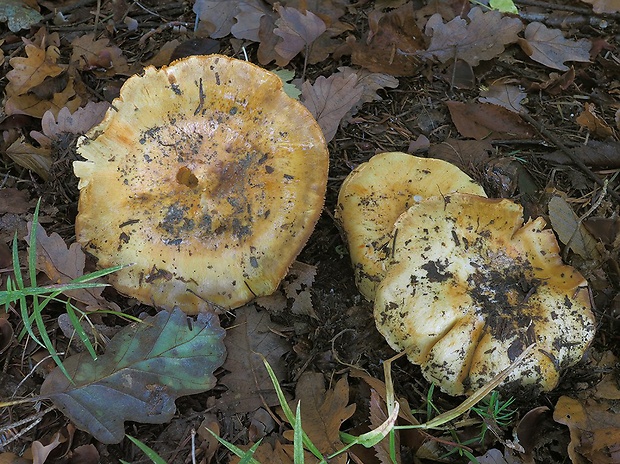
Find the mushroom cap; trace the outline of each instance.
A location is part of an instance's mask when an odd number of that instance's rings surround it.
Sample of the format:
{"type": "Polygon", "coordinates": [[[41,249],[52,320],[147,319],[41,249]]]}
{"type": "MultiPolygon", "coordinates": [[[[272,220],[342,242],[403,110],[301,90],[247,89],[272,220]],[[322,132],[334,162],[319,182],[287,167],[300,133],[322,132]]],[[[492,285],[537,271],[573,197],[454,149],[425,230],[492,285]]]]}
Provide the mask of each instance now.
{"type": "Polygon", "coordinates": [[[395,350],[406,350],[410,361],[421,366],[425,379],[435,382],[448,394],[458,395],[475,391],[512,363],[529,345],[536,342],[536,348],[505,380],[537,390],[549,391],[557,385],[561,370],[578,362],[595,334],[595,321],[591,308],[587,283],[580,273],[562,262],[554,233],[546,227],[542,217],[523,223],[521,206],[509,200],[488,199],[472,195],[455,193],[444,197],[431,198],[411,207],[395,222],[393,260],[377,290],[374,310],[377,328],[395,350]]]}
{"type": "Polygon", "coordinates": [[[398,217],[415,203],[432,196],[442,195],[456,191],[486,196],[484,190],[456,166],[442,160],[418,157],[400,152],[388,152],[376,155],[367,162],[360,165],[347,176],[340,189],[335,216],[344,231],[354,269],[356,284],[359,290],[369,301],[373,301],[376,287],[383,277],[384,273],[383,262],[390,254],[393,226],[398,217]]]}
{"type": "Polygon", "coordinates": [[[165,308],[179,307],[188,314],[217,306],[235,308],[256,297],[273,293],[310,235],[323,207],[327,181],[328,153],[322,131],[305,106],[284,94],[281,78],[253,64],[220,55],[187,57],[159,70],[151,66],[127,80],[102,123],[80,139],[78,151],[87,161],[74,162],[74,172],[80,179],[79,214],[76,221],[76,237],[85,249],[97,258],[100,267],[134,263],[109,277],[116,289],[147,304],[165,308]]]}

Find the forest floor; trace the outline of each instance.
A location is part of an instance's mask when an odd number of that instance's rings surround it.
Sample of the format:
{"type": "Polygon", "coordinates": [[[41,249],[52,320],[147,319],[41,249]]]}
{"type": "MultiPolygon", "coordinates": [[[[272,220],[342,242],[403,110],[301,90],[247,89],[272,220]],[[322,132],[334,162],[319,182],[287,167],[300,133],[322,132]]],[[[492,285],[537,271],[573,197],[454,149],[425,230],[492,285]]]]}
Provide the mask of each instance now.
{"type": "MultiPolygon", "coordinates": [[[[386,419],[385,361],[396,355],[375,327],[372,304],[358,293],[344,236],[334,216],[340,187],[351,171],[378,153],[397,151],[449,161],[463,170],[493,198],[509,198],[523,206],[525,219],[542,216],[558,236],[563,258],[589,281],[597,334],[581,362],[563,372],[557,389],[536,395],[500,390],[500,405],[512,397],[507,419],[469,411],[438,430],[396,432],[396,462],[467,462],[472,455],[481,463],[620,463],[620,420],[616,415],[620,393],[618,376],[620,293],[620,200],[620,108],[619,3],[515,0],[518,13],[503,13],[458,0],[411,1],[317,0],[213,2],[140,1],[11,0],[0,7],[0,84],[4,97],[1,117],[0,266],[3,290],[12,273],[11,243],[17,232],[20,264],[27,269],[27,235],[38,199],[46,249],[38,253],[38,285],[58,283],[65,264],[79,255],[74,245],[79,193],[73,170],[77,138],[100,120],[107,107],[90,104],[114,101],[126,79],[149,65],[161,66],[186,55],[216,53],[250,61],[268,69],[289,69],[305,103],[313,98],[323,107],[311,109],[329,140],[330,167],[324,209],[313,233],[276,298],[263,300],[219,315],[230,358],[215,373],[219,383],[207,392],[177,398],[174,419],[158,425],[127,421],[125,431],[156,451],[167,463],[229,462],[231,454],[206,431],[208,427],[242,449],[263,439],[256,457],[263,462],[292,462],[292,432],[266,375],[251,383],[246,376],[263,368],[255,353],[268,357],[292,406],[301,399],[303,425],[325,455],[342,445],[340,431],[359,436],[386,419]],[[42,19],[28,15],[39,10],[42,19]]],[[[43,412],[53,403],[42,397],[39,401],[0,409],[0,462],[150,462],[131,441],[106,445],[73,425],[59,409],[43,412]]],[[[45,348],[20,335],[24,325],[17,303],[0,316],[0,399],[36,398],[53,364],[45,348]]],[[[418,421],[454,408],[464,401],[432,388],[418,367],[402,356],[390,364],[394,391],[418,421]]],[[[51,302],[42,314],[45,329],[57,351],[69,356],[79,349],[66,323],[64,302],[51,302]]],[[[329,462],[392,463],[385,441],[368,449],[357,445],[329,462]]],[[[156,315],[157,310],[106,287],[101,297],[130,316],[156,315]]],[[[129,322],[119,316],[92,314],[93,323],[110,338],[129,322]]],[[[83,273],[96,269],[88,258],[83,273]]],[[[397,423],[407,424],[406,413],[397,423]]]]}

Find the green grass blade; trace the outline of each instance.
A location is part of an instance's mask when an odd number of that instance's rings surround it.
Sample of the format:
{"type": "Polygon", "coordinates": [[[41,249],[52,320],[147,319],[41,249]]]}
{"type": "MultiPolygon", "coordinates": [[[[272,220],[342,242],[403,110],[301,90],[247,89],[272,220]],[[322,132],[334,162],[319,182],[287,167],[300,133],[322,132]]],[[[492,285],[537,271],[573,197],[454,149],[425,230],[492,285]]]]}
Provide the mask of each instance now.
{"type": "Polygon", "coordinates": [[[129,435],[126,435],[128,439],[134,443],[139,449],[143,451],[148,458],[155,464],[167,464],[165,460],[158,455],[155,451],[139,440],[129,435]]]}
{"type": "Polygon", "coordinates": [[[222,438],[217,434],[211,430],[207,428],[206,430],[214,436],[220,443],[237,456],[241,458],[240,464],[242,462],[245,464],[262,464],[251,457],[254,453],[260,444],[262,439],[256,443],[246,452],[239,448],[233,444],[222,438]]]}
{"type": "Polygon", "coordinates": [[[88,335],[82,326],[80,319],[79,319],[76,314],[73,306],[68,299],[66,303],[66,308],[67,314],[72,325],[75,331],[79,338],[90,354],[93,360],[97,360],[97,355],[88,335]]]}
{"type": "Polygon", "coordinates": [[[37,271],[36,267],[37,259],[37,251],[36,246],[37,240],[38,218],[41,199],[39,199],[36,206],[32,221],[30,233],[28,237],[28,243],[29,247],[28,254],[28,267],[30,278],[30,285],[35,287],[36,283],[36,277],[37,271]]]}
{"type": "Polygon", "coordinates": [[[293,442],[294,448],[294,464],[304,464],[305,458],[304,454],[303,439],[303,431],[301,419],[301,403],[298,401],[296,409],[294,432],[294,438],[293,442]]]}
{"type": "Polygon", "coordinates": [[[12,261],[13,269],[16,283],[16,287],[19,291],[24,288],[23,276],[21,270],[19,262],[18,245],[18,240],[17,231],[16,231],[13,238],[12,247],[12,261]]]}
{"type": "MultiPolygon", "coordinates": [[[[264,365],[273,384],[280,404],[287,419],[294,428],[296,423],[295,417],[287,402],[278,380],[270,365],[264,357],[262,357],[264,365]]],[[[312,442],[305,432],[303,432],[303,442],[307,449],[316,457],[321,460],[321,464],[325,462],[324,458],[319,450],[312,442]]]]}
{"type": "MultiPolygon", "coordinates": [[[[131,266],[131,264],[127,265],[119,265],[92,272],[78,277],[72,280],[73,283],[87,282],[91,280],[99,278],[118,271],[124,268],[131,266]]],[[[107,285],[106,283],[102,285],[107,285]]]]}

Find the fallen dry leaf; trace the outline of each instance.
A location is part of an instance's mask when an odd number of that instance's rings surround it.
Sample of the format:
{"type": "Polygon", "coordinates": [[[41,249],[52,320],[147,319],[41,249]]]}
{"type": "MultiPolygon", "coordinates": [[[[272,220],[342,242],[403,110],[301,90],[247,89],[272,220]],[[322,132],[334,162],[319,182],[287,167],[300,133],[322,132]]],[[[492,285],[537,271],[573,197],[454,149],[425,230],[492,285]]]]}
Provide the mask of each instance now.
{"type": "Polygon", "coordinates": [[[517,86],[508,84],[493,84],[483,91],[481,93],[481,97],[477,100],[483,103],[489,103],[501,106],[511,111],[518,113],[523,112],[527,112],[527,109],[522,106],[521,103],[528,95],[517,86]]]}
{"type": "Polygon", "coordinates": [[[94,34],[85,34],[74,39],[71,43],[73,50],[71,57],[71,65],[82,71],[88,71],[92,70],[99,71],[103,71],[105,76],[109,76],[127,73],[129,69],[127,62],[120,48],[116,46],[110,46],[108,38],[103,38],[95,40],[94,34]]]}
{"type": "Polygon", "coordinates": [[[29,6],[22,0],[3,0],[0,4],[0,22],[7,22],[10,31],[17,32],[22,29],[26,29],[34,25],[43,20],[43,16],[37,11],[29,6]]]}
{"type": "Polygon", "coordinates": [[[519,137],[520,138],[530,138],[534,133],[533,128],[523,121],[519,115],[500,106],[486,103],[465,103],[453,101],[446,102],[453,121],[459,133],[465,137],[470,137],[479,140],[485,139],[519,137]]]}
{"type": "MultiPolygon", "coordinates": [[[[588,166],[596,168],[604,168],[615,169],[620,168],[620,158],[617,153],[620,153],[620,142],[614,141],[599,141],[589,139],[586,145],[580,145],[572,149],[574,154],[588,166]]],[[[570,165],[574,163],[563,151],[554,151],[554,152],[543,154],[541,158],[561,165],[570,165]]]]}
{"type": "Polygon", "coordinates": [[[236,38],[250,40],[254,42],[260,42],[259,31],[261,18],[266,15],[270,15],[275,16],[262,0],[247,0],[238,3],[237,8],[237,13],[235,17],[236,22],[231,26],[230,33],[236,38]]]}
{"type": "MultiPolygon", "coordinates": [[[[322,454],[329,455],[341,449],[345,446],[340,439],[339,433],[342,423],[353,415],[356,408],[355,404],[349,404],[349,388],[347,379],[344,377],[337,381],[333,388],[326,390],[324,377],[322,373],[304,372],[297,382],[295,400],[288,402],[291,409],[295,412],[298,401],[301,405],[301,418],[303,429],[322,454]]],[[[347,462],[347,454],[341,454],[329,461],[343,464],[347,462]]],[[[292,442],[293,436],[293,431],[288,431],[283,435],[292,442]]]]}
{"type": "Polygon", "coordinates": [[[302,84],[302,102],[314,116],[322,130],[327,142],[332,140],[343,118],[360,100],[364,90],[363,86],[359,84],[357,74],[351,74],[345,76],[341,73],[334,73],[327,78],[320,76],[313,85],[307,81],[302,84]]]}
{"type": "Polygon", "coordinates": [[[298,315],[306,315],[318,319],[313,307],[311,297],[311,289],[316,273],[316,267],[311,265],[296,261],[291,266],[287,275],[283,280],[278,290],[271,295],[257,298],[255,303],[273,313],[279,313],[286,310],[298,315]]]}
{"type": "Polygon", "coordinates": [[[25,49],[27,57],[17,57],[9,59],[9,64],[13,69],[6,74],[8,81],[5,91],[8,96],[16,96],[25,94],[34,87],[40,84],[47,78],[59,75],[67,66],[57,64],[60,53],[59,49],[55,46],[50,46],[44,50],[32,44],[26,44],[25,49]]]}
{"type": "Polygon", "coordinates": [[[285,59],[289,61],[297,55],[301,51],[308,48],[326,29],[326,25],[320,18],[310,11],[306,11],[305,14],[294,8],[277,5],[275,10],[281,15],[275,22],[277,27],[273,30],[274,34],[282,38],[275,46],[276,52],[285,59]]]}
{"type": "Polygon", "coordinates": [[[18,165],[35,172],[44,180],[48,180],[52,162],[50,150],[46,148],[39,148],[35,147],[30,144],[25,142],[25,137],[22,136],[10,145],[6,150],[6,154],[18,165]]]}
{"type": "Polygon", "coordinates": [[[549,74],[549,78],[547,81],[539,83],[537,82],[531,83],[528,88],[528,91],[544,90],[551,95],[558,95],[568,88],[573,84],[575,77],[575,70],[572,65],[569,70],[562,74],[559,74],[554,72],[549,74]]]}
{"type": "Polygon", "coordinates": [[[353,64],[366,68],[372,72],[389,74],[393,76],[412,76],[419,72],[420,64],[416,53],[424,48],[423,35],[417,25],[413,7],[413,3],[408,3],[392,11],[383,14],[378,10],[373,11],[369,16],[369,34],[365,42],[350,42],[351,50],[351,60],[353,64]]]}
{"type": "Polygon", "coordinates": [[[528,24],[525,30],[525,38],[519,38],[518,42],[522,49],[531,59],[548,67],[562,71],[566,71],[570,68],[563,63],[568,61],[587,62],[591,61],[589,53],[592,45],[590,41],[586,39],[582,39],[575,41],[566,39],[560,30],[547,28],[544,24],[537,22],[533,22],[528,24]]]}
{"type": "MultiPolygon", "coordinates": [[[[294,447],[290,444],[283,444],[279,441],[275,441],[273,446],[268,442],[266,441],[261,443],[253,455],[253,459],[260,463],[267,464],[294,464],[294,447]]],[[[304,462],[315,462],[314,456],[309,452],[304,450],[304,462]]],[[[231,464],[237,464],[240,462],[240,458],[233,456],[230,461],[231,464]]],[[[251,446],[247,445],[245,446],[240,446],[240,448],[246,450],[251,446]]]]}
{"type": "Polygon", "coordinates": [[[548,206],[549,218],[553,229],[562,243],[584,259],[597,262],[601,260],[601,255],[598,249],[597,242],[585,227],[582,222],[565,199],[560,196],[556,195],[549,200],[548,206]]]}
{"type": "Polygon", "coordinates": [[[194,3],[193,10],[203,27],[205,32],[213,38],[222,38],[230,34],[231,29],[235,22],[234,18],[240,3],[244,3],[243,0],[234,2],[233,1],[211,0],[198,0],[194,3]]]}
{"type": "Polygon", "coordinates": [[[597,114],[595,110],[596,108],[594,104],[586,102],[584,105],[584,111],[577,116],[576,121],[580,126],[588,130],[592,134],[598,137],[603,138],[613,137],[614,133],[613,129],[597,114]]]}
{"type": "Polygon", "coordinates": [[[13,95],[9,97],[5,104],[5,110],[6,114],[26,114],[41,119],[45,112],[50,111],[56,116],[62,108],[66,107],[71,111],[76,111],[82,101],[75,91],[73,78],[69,78],[65,87],[62,91],[54,93],[51,99],[42,99],[34,93],[29,93],[21,95],[13,95]]]}
{"type": "MultiPolygon", "coordinates": [[[[371,389],[370,402],[369,401],[370,421],[372,429],[376,429],[388,419],[387,408],[385,403],[375,389],[371,389]]],[[[402,462],[401,457],[399,453],[396,454],[396,463],[393,462],[390,453],[390,441],[389,437],[386,437],[373,447],[381,464],[398,464],[402,462]]],[[[399,437],[399,433],[395,433],[395,449],[400,449],[399,437]]]]}
{"type": "Polygon", "coordinates": [[[30,208],[29,200],[30,196],[27,190],[20,190],[16,188],[2,188],[0,191],[0,214],[10,213],[23,214],[27,212],[30,208]]]}
{"type": "Polygon", "coordinates": [[[592,399],[576,399],[565,396],[561,396],[556,404],[553,416],[555,421],[568,426],[570,433],[571,441],[568,448],[568,454],[574,464],[596,463],[607,464],[620,463],[620,417],[617,413],[613,401],[599,401],[592,399]]]}
{"type": "Polygon", "coordinates": [[[281,38],[274,33],[276,17],[271,15],[263,15],[260,19],[258,34],[260,41],[259,47],[257,53],[257,57],[260,64],[265,65],[274,60],[278,66],[285,66],[289,61],[282,57],[276,52],[275,47],[281,38]]]}
{"type": "Polygon", "coordinates": [[[592,5],[594,13],[602,14],[611,13],[611,14],[620,12],[620,0],[581,0],[584,2],[592,5]]]}
{"type": "MultiPolygon", "coordinates": [[[[73,243],[68,247],[58,233],[52,233],[48,236],[42,225],[38,224],[36,235],[36,243],[37,269],[45,273],[53,284],[67,283],[83,275],[86,257],[78,243],[73,243]]],[[[120,311],[118,305],[106,301],[101,295],[104,287],[66,291],[64,294],[93,308],[105,308],[120,311]]],[[[28,222],[28,237],[32,232],[32,222],[28,222]]]]}
{"type": "Polygon", "coordinates": [[[66,440],[61,435],[58,431],[53,437],[49,444],[44,445],[39,441],[34,441],[31,446],[31,451],[33,459],[33,464],[42,464],[46,462],[48,457],[50,453],[62,443],[66,440]]]}
{"type": "Polygon", "coordinates": [[[449,138],[442,143],[430,145],[429,156],[447,161],[455,165],[467,173],[484,170],[490,157],[494,150],[490,140],[464,140],[449,138]]]}
{"type": "Polygon", "coordinates": [[[425,32],[431,39],[428,49],[419,55],[425,58],[435,57],[443,63],[453,59],[461,59],[473,66],[477,66],[481,61],[493,59],[503,52],[506,45],[516,42],[523,27],[521,20],[504,15],[498,11],[494,10],[484,12],[478,7],[474,7],[469,13],[467,19],[456,17],[447,23],[444,23],[442,17],[438,14],[433,15],[428,21],[425,28],[425,32]]]}
{"type": "Polygon", "coordinates": [[[252,304],[235,310],[236,317],[234,326],[228,330],[225,340],[225,344],[228,350],[228,356],[223,366],[229,373],[224,376],[220,382],[229,389],[217,401],[218,406],[225,412],[229,414],[234,414],[253,411],[264,405],[273,406],[278,404],[277,395],[263,363],[262,356],[268,361],[279,379],[283,378],[286,371],[282,357],[290,348],[286,340],[276,333],[283,328],[271,321],[267,312],[258,312],[252,304]]]}

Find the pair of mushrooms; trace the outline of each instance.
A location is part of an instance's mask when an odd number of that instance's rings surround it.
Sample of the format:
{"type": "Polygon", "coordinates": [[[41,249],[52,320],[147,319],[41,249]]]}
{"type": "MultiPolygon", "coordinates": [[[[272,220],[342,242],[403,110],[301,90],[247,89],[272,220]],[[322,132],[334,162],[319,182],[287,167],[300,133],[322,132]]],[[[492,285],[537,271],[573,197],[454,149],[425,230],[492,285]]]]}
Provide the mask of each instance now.
{"type": "MultiPolygon", "coordinates": [[[[279,77],[249,63],[218,55],[188,57],[161,69],[147,68],[142,75],[129,78],[102,122],[79,141],[78,152],[86,159],[73,164],[81,189],[75,235],[86,251],[97,257],[99,267],[132,264],[109,277],[116,289],[145,303],[167,309],[179,307],[189,315],[218,306],[233,309],[259,296],[272,294],[311,234],[324,204],[329,154],[320,128],[305,107],[285,94],[279,77]]],[[[512,201],[486,199],[484,191],[453,165],[437,160],[422,159],[401,153],[385,153],[356,169],[343,184],[336,215],[346,232],[359,289],[366,298],[375,301],[376,326],[395,350],[406,350],[410,361],[421,365],[425,376],[450,394],[463,394],[478,388],[511,363],[533,341],[537,349],[507,380],[548,390],[557,384],[560,370],[577,362],[595,334],[586,281],[578,272],[562,263],[556,239],[540,217],[522,226],[522,209],[512,201]]]]}
{"type": "Polygon", "coordinates": [[[121,292],[153,306],[169,309],[177,306],[189,315],[216,308],[235,308],[256,297],[273,293],[310,235],[322,210],[326,188],[329,156],[321,129],[305,106],[285,94],[280,77],[250,63],[219,55],[187,57],[159,70],[151,67],[128,79],[102,122],[79,141],[77,150],[85,160],[74,162],[74,172],[79,178],[80,199],[76,228],[77,241],[98,260],[98,267],[133,264],[110,276],[110,283],[121,292]]]}
{"type": "Polygon", "coordinates": [[[586,282],[579,272],[562,262],[555,236],[540,217],[523,224],[521,206],[507,199],[488,199],[481,188],[455,166],[440,160],[420,158],[396,152],[377,155],[353,171],[344,182],[340,192],[336,216],[346,234],[358,288],[365,297],[373,302],[377,328],[395,351],[405,350],[410,361],[421,366],[424,377],[451,395],[468,394],[486,384],[507,367],[531,344],[536,343],[533,353],[511,372],[505,382],[539,391],[549,391],[557,385],[561,371],[579,361],[594,336],[595,326],[586,282]]]}

